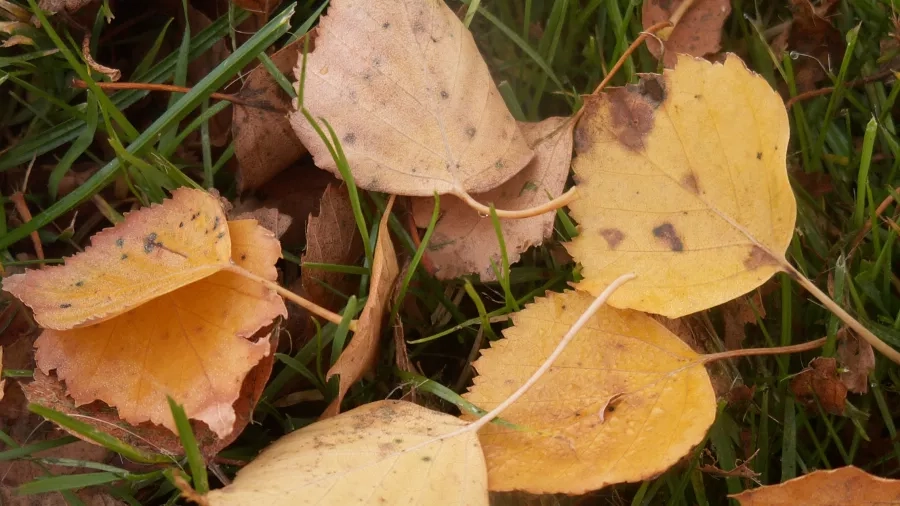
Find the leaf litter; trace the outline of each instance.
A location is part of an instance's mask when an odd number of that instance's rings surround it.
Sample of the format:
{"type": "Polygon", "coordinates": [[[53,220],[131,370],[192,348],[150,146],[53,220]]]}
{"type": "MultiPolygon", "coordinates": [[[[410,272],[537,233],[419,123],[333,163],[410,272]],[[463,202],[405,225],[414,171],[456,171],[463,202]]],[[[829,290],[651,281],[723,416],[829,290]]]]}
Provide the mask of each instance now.
{"type": "Polygon", "coordinates": [[[641,21],[645,30],[662,21],[671,20],[675,22],[673,27],[661,30],[656,36],[647,39],[647,47],[657,59],[662,59],[666,67],[674,67],[678,54],[683,54],[700,57],[715,53],[720,50],[723,24],[731,12],[731,3],[727,0],[648,0],[643,3],[641,21]],[[690,1],[688,11],[683,11],[686,1],[690,1]]]}

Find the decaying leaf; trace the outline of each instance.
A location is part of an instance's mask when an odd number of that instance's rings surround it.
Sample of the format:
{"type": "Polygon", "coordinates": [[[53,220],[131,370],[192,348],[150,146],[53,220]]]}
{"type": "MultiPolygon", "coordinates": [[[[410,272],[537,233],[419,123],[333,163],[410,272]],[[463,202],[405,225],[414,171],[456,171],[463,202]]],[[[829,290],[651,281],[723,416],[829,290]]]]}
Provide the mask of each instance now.
{"type": "Polygon", "coordinates": [[[676,68],[660,76],[646,75],[639,84],[617,89],[586,100],[584,116],[575,132],[576,157],[573,164],[580,198],[570,204],[572,215],[579,223],[580,235],[566,246],[573,257],[583,265],[584,280],[576,287],[596,294],[626,271],[639,275],[609,298],[610,305],[678,317],[728,301],[761,285],[785,264],[784,254],[793,234],[797,206],[787,176],[785,157],[789,136],[788,119],[782,101],[763,78],[750,72],[736,56],[729,54],[724,64],[713,64],[703,60],[680,55],[676,68]]]}
{"type": "Polygon", "coordinates": [[[269,506],[369,504],[399,504],[487,506],[488,502],[484,456],[474,432],[466,432],[456,437],[441,439],[436,437],[458,430],[466,424],[454,417],[402,401],[378,401],[311,425],[285,436],[266,449],[251,463],[240,470],[232,485],[211,492],[206,496],[209,506],[238,506],[263,502],[269,506]]]}
{"type": "MultiPolygon", "coordinates": [[[[0,379],[0,400],[2,400],[4,396],[5,388],[5,380],[1,379],[0,379]]],[[[2,374],[3,367],[2,366],[3,349],[0,346],[0,374],[2,374]]],[[[2,376],[0,376],[0,378],[2,378],[2,376]]]]}
{"type": "MultiPolygon", "coordinates": [[[[571,163],[574,123],[569,118],[551,117],[539,123],[519,123],[520,128],[529,144],[535,152],[535,156],[525,168],[508,181],[490,192],[473,196],[477,200],[486,204],[493,203],[497,209],[517,210],[535,207],[562,194],[571,163]]],[[[482,216],[461,200],[451,196],[441,198],[441,216],[428,247],[428,255],[439,279],[451,279],[465,274],[477,273],[483,281],[496,281],[496,275],[490,264],[500,265],[501,254],[498,239],[491,219],[482,216]]],[[[540,244],[552,234],[555,213],[546,213],[532,218],[501,221],[501,226],[510,264],[516,262],[522,252],[532,246],[540,244]]],[[[434,198],[414,198],[413,209],[417,227],[427,227],[433,210],[434,198]]]]}
{"type": "MultiPolygon", "coordinates": [[[[176,430],[165,395],[171,396],[183,405],[188,417],[205,422],[221,439],[231,432],[236,420],[232,405],[238,397],[245,376],[269,351],[268,340],[253,343],[248,339],[278,316],[287,315],[284,303],[277,294],[257,282],[230,272],[220,272],[148,301],[136,308],[100,323],[67,331],[45,330],[35,344],[37,365],[46,374],[55,369],[58,377],[66,383],[68,393],[79,405],[101,400],[116,408],[120,417],[132,424],[148,421],[176,430]]],[[[281,254],[278,242],[271,233],[252,220],[228,222],[235,263],[258,275],[274,281],[277,276],[274,265],[281,254]]]]}
{"type": "Polygon", "coordinates": [[[782,33],[772,41],[773,50],[778,54],[784,51],[794,51],[799,57],[794,66],[794,79],[799,93],[814,89],[819,81],[827,77],[828,72],[835,72],[844,56],[845,42],[843,35],[830,21],[831,14],[840,3],[836,0],[821,0],[816,6],[811,0],[790,0],[790,4],[795,12],[793,18],[782,33]]]}
{"type": "Polygon", "coordinates": [[[215,197],[199,190],[179,189],[164,203],[127,214],[124,221],[93,236],[91,244],[85,251],[67,259],[65,264],[14,275],[4,279],[3,287],[33,309],[36,321],[47,329],[64,330],[94,324],[121,314],[152,299],[173,291],[225,268],[230,264],[232,246],[223,210],[215,197]]]}
{"type": "Polygon", "coordinates": [[[819,357],[810,362],[810,366],[792,378],[791,383],[791,390],[796,398],[811,411],[816,412],[819,405],[828,413],[839,415],[843,414],[847,395],[847,389],[838,376],[835,358],[819,357]]]}
{"type": "Polygon", "coordinates": [[[724,325],[724,343],[727,350],[740,349],[746,337],[745,325],[758,323],[757,316],[761,319],[767,315],[759,291],[755,291],[751,297],[739,297],[726,303],[721,306],[724,325]]]}
{"type": "Polygon", "coordinates": [[[837,356],[842,366],[840,378],[848,391],[863,394],[868,391],[869,375],[875,367],[875,357],[873,348],[868,342],[860,338],[849,329],[845,328],[838,332],[840,339],[838,343],[837,356]]]}
{"type": "Polygon", "coordinates": [[[766,486],[729,496],[740,502],[741,506],[765,506],[802,504],[806,506],[842,506],[846,505],[875,506],[900,503],[900,480],[892,480],[871,475],[853,465],[831,470],[819,470],[777,485],[766,486]]]}
{"type": "MultiPolygon", "coordinates": [[[[569,345],[548,372],[526,394],[503,413],[503,418],[519,426],[517,430],[491,423],[478,432],[488,464],[489,488],[493,491],[521,490],[533,493],[556,493],[579,494],[611,484],[649,479],[670,467],[701,441],[715,417],[716,403],[710,380],[696,353],[649,316],[635,311],[619,310],[607,306],[600,309],[569,345]]],[[[572,291],[561,294],[552,293],[512,316],[514,326],[503,332],[506,338],[493,343],[473,365],[479,373],[465,398],[484,409],[491,409],[503,401],[530,377],[551,353],[563,336],[594,299],[585,293],[572,291]]]]}
{"type": "Polygon", "coordinates": [[[96,0],[40,0],[39,5],[40,9],[49,13],[54,14],[58,12],[63,11],[70,13],[74,12],[91,3],[96,0]]]}
{"type": "Polygon", "coordinates": [[[280,1],[276,0],[233,0],[234,4],[245,10],[256,13],[265,14],[271,13],[274,9],[280,5],[280,1]]]}
{"type": "MultiPolygon", "coordinates": [[[[326,119],[339,137],[357,185],[365,189],[403,195],[426,196],[449,193],[481,193],[497,187],[523,168],[533,155],[501,97],[469,31],[442,0],[367,1],[335,0],[320,21],[315,50],[308,55],[304,93],[306,105],[313,117],[326,119]]],[[[290,115],[293,128],[320,167],[339,174],[330,153],[300,111],[290,115]]],[[[299,66],[294,73],[299,80],[302,71],[299,66]]]]}
{"type": "MultiPolygon", "coordinates": [[[[680,53],[700,57],[717,52],[720,48],[723,24],[731,12],[731,3],[727,0],[696,0],[673,28],[661,30],[656,37],[649,37],[646,42],[649,50],[658,60],[662,55],[665,67],[673,67],[676,62],[676,54],[680,53]]],[[[660,22],[670,20],[685,0],[649,0],[643,3],[642,14],[642,25],[646,29],[660,22]]]]}
{"type": "MultiPolygon", "coordinates": [[[[232,126],[235,156],[238,162],[236,177],[240,192],[258,188],[299,159],[307,149],[297,140],[287,116],[292,107],[290,98],[261,63],[249,73],[239,94],[243,100],[251,102],[253,106],[234,104],[232,126]]],[[[296,63],[298,51],[303,49],[304,39],[301,38],[285,46],[270,57],[281,73],[289,73],[296,63]]],[[[269,0],[273,5],[279,3],[269,0]]]]}
{"type": "Polygon", "coordinates": [[[290,227],[293,221],[292,217],[282,213],[276,208],[259,207],[251,211],[245,211],[229,216],[229,220],[239,221],[240,220],[255,220],[259,225],[273,233],[276,239],[280,239],[290,227]]]}
{"type": "Polygon", "coordinates": [[[325,418],[339,414],[342,401],[349,388],[363,376],[374,364],[377,357],[378,345],[380,341],[383,320],[390,303],[393,284],[399,273],[397,257],[390,235],[388,223],[395,196],[391,196],[380,223],[374,257],[369,292],[366,305],[359,319],[358,330],[326,375],[326,379],[339,374],[338,395],[321,416],[325,418]]]}
{"type": "MultiPolygon", "coordinates": [[[[327,186],[321,198],[318,217],[310,214],[306,228],[307,248],[301,259],[303,263],[319,263],[343,265],[352,264],[364,253],[363,246],[355,220],[346,185],[331,185],[327,186]]],[[[302,285],[309,298],[324,307],[337,312],[344,303],[326,285],[336,289],[350,291],[354,289],[352,285],[348,285],[348,278],[346,274],[327,271],[311,267],[302,267],[301,272],[302,285]]]]}

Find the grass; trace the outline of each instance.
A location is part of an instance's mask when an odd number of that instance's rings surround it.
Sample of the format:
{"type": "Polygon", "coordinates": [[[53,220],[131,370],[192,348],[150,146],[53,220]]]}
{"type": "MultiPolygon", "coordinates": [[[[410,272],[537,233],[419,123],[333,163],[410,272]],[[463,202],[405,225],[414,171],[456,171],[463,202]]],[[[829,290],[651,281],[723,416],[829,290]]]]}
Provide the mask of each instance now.
{"type": "MultiPolygon", "coordinates": [[[[208,121],[223,105],[208,102],[208,94],[237,79],[241,69],[255,60],[273,68],[263,51],[280,47],[309,29],[323,10],[320,1],[301,1],[280,12],[187,92],[161,101],[137,90],[97,93],[94,85],[102,76],[89,72],[80,57],[80,33],[42,19],[33,0],[21,5],[39,16],[42,29],[28,31],[35,44],[0,50],[0,133],[11,142],[0,148],[3,189],[0,226],[0,262],[6,267],[29,264],[16,254],[32,251],[28,235],[38,229],[50,264],[73,252],[94,230],[109,224],[102,218],[82,223],[68,236],[61,220],[124,173],[130,197],[144,203],[161,199],[172,188],[188,184],[214,188],[233,198],[234,177],[222,169],[234,150],[211,146],[208,121]],[[25,195],[35,219],[23,225],[11,210],[10,192],[21,185],[30,164],[35,164],[25,195]],[[59,181],[78,163],[98,168],[90,178],[67,195],[58,196],[59,181]],[[184,158],[177,149],[188,134],[200,131],[199,162],[184,158]],[[91,94],[67,85],[73,75],[87,82],[91,94]]],[[[798,202],[797,232],[789,250],[790,260],[888,343],[900,347],[900,282],[892,270],[898,258],[897,204],[879,205],[897,194],[900,142],[893,116],[900,87],[883,79],[856,87],[846,84],[875,73],[898,52],[880,45],[899,29],[891,23],[895,7],[886,0],[841,0],[832,19],[847,48],[842,61],[833,61],[819,87],[834,86],[834,92],[795,103],[790,111],[792,135],[789,165],[798,202]]],[[[744,347],[788,345],[828,336],[824,350],[779,358],[753,357],[723,367],[730,382],[754,387],[746,403],[722,403],[705,445],[660,477],[641,483],[610,487],[593,494],[588,501],[604,504],[725,504],[725,495],[751,487],[749,480],[705,474],[698,468],[707,463],[728,471],[758,450],[749,464],[764,484],[777,483],[817,469],[853,464],[884,477],[900,475],[900,442],[897,438],[899,368],[880,358],[869,380],[869,393],[851,396],[844,417],[807,409],[790,393],[789,382],[814,356],[836,354],[839,321],[807,296],[789,277],[778,275],[763,288],[766,316],[749,328],[744,347]]],[[[571,115],[641,31],[640,3],[627,0],[476,0],[452,4],[470,27],[516,119],[532,121],[552,115],[571,115]]],[[[395,370],[392,345],[383,353],[374,378],[351,389],[345,408],[395,394],[397,386],[414,384],[432,396],[431,406],[478,412],[459,396],[469,377],[472,347],[500,337],[508,315],[547,290],[561,290],[579,275],[575,265],[558,262],[547,247],[532,249],[517,265],[499,264],[500,282],[483,284],[475,277],[442,284],[426,274],[420,263],[434,225],[433,219],[418,248],[397,215],[389,221],[399,249],[415,260],[400,289],[415,298],[416,313],[393,308],[402,317],[411,360],[422,367],[424,378],[395,370]]],[[[348,322],[364,307],[374,234],[387,197],[352,189],[354,214],[368,254],[359,266],[321,266],[360,278],[359,291],[346,294],[345,322],[325,325],[302,348],[281,356],[250,428],[222,455],[225,476],[274,439],[311,422],[321,409],[274,407],[281,388],[302,377],[328,401],[336,388],[324,378],[329,348],[332,361],[346,344],[348,322]]],[[[143,17],[123,40],[103,36],[139,13],[120,2],[115,23],[107,24],[101,9],[91,27],[95,55],[142,54],[138,61],[123,60],[126,80],[150,83],[184,82],[187,63],[208,51],[217,41],[239,39],[236,25],[249,15],[231,8],[202,31],[173,37],[175,26],[165,14],[143,17]],[[170,40],[171,54],[162,58],[164,40],[170,40]]],[[[791,15],[784,2],[735,2],[724,28],[723,49],[740,53],[750,67],[788,96],[798,96],[797,72],[809,56],[775,53],[770,38],[791,15]]],[[[67,463],[85,468],[78,474],[41,479],[23,487],[25,492],[64,491],[69,504],[82,504],[71,490],[104,483],[113,495],[131,504],[172,504],[178,495],[167,472],[133,473],[88,462],[67,463]]],[[[69,437],[36,444],[15,441],[1,431],[0,461],[23,459],[38,461],[36,451],[74,441],[69,437]]],[[[657,61],[642,47],[626,63],[612,84],[632,83],[637,73],[658,71],[657,61]]],[[[709,312],[709,352],[722,350],[723,314],[718,308],[709,312]]],[[[343,173],[350,174],[339,142],[326,123],[318,125],[343,173]]],[[[120,441],[99,441],[131,459],[157,461],[120,441]]],[[[200,484],[207,480],[194,450],[177,471],[190,472],[200,484]]],[[[578,233],[570,218],[559,211],[555,237],[562,241],[578,233]]],[[[295,260],[300,251],[285,252],[295,260]]]]}

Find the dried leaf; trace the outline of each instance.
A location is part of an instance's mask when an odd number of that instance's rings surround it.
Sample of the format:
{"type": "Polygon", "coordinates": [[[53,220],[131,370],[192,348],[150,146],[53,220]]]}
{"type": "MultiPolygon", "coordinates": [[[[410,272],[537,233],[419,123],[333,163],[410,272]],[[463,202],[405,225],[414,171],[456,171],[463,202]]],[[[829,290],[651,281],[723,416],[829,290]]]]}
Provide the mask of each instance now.
{"type": "MultiPolygon", "coordinates": [[[[249,73],[239,94],[243,100],[252,102],[253,106],[233,105],[232,133],[238,166],[236,176],[239,192],[258,188],[295,162],[307,152],[293,132],[287,113],[291,108],[291,99],[261,63],[249,73]]],[[[270,57],[281,73],[289,73],[296,63],[298,51],[303,49],[304,39],[301,38],[285,46],[270,57]]],[[[277,6],[276,1],[268,0],[277,6]]]]}
{"type": "Polygon", "coordinates": [[[840,3],[836,0],[823,0],[816,6],[809,0],[791,0],[790,3],[794,11],[794,16],[791,22],[786,28],[772,43],[773,50],[778,54],[789,50],[802,55],[794,65],[794,79],[799,93],[814,89],[818,83],[828,75],[826,71],[837,73],[837,68],[844,57],[845,41],[841,31],[834,27],[829,19],[831,13],[840,3]]]}
{"type": "Polygon", "coordinates": [[[818,357],[811,362],[809,367],[796,375],[791,381],[791,390],[796,398],[809,409],[813,412],[817,411],[817,405],[821,405],[822,409],[829,413],[839,415],[843,415],[847,394],[847,388],[841,381],[838,375],[835,358],[818,357]]]}
{"type": "Polygon", "coordinates": [[[573,257],[583,265],[584,280],[575,286],[595,294],[625,272],[637,272],[638,277],[621,288],[608,300],[611,305],[677,317],[724,303],[761,285],[786,263],[783,256],[793,234],[797,206],[787,176],[785,159],[789,136],[788,119],[782,101],[763,78],[750,72],[737,56],[729,55],[723,65],[683,56],[674,70],[666,70],[663,76],[645,75],[640,84],[612,90],[586,101],[586,111],[574,136],[577,155],[573,164],[580,198],[569,205],[573,216],[580,223],[580,235],[566,246],[573,257]]]}
{"type": "MultiPolygon", "coordinates": [[[[306,227],[307,247],[301,259],[303,264],[310,262],[342,265],[353,264],[363,253],[363,245],[355,220],[346,185],[329,185],[322,194],[318,217],[310,214],[306,227]]],[[[329,290],[326,285],[341,290],[352,291],[353,285],[348,286],[348,275],[341,273],[326,271],[312,267],[303,267],[301,271],[302,286],[312,301],[334,311],[339,311],[343,304],[339,297],[329,290]]]]}
{"type": "Polygon", "coordinates": [[[54,14],[63,10],[69,13],[72,13],[91,3],[96,0],[40,0],[39,5],[40,9],[51,14],[54,14]]]}
{"type": "Polygon", "coordinates": [[[839,375],[842,382],[850,392],[862,394],[868,392],[869,375],[875,367],[875,356],[871,345],[866,341],[860,338],[849,329],[845,328],[838,332],[844,336],[838,342],[837,356],[844,369],[839,375]]]}
{"type": "Polygon", "coordinates": [[[281,2],[278,0],[233,0],[233,3],[241,8],[250,12],[266,14],[271,13],[275,8],[279,6],[281,2]]]}
{"type": "Polygon", "coordinates": [[[273,208],[261,207],[250,211],[245,211],[229,216],[229,220],[255,220],[259,225],[273,233],[276,238],[280,239],[290,227],[293,221],[292,217],[282,213],[277,209],[273,208]]]}
{"type": "MultiPolygon", "coordinates": [[[[727,0],[696,0],[673,28],[661,30],[657,38],[651,37],[647,39],[647,47],[658,60],[662,55],[665,67],[673,67],[676,62],[676,54],[681,53],[698,57],[717,52],[720,48],[723,24],[731,12],[731,3],[727,0]],[[662,45],[659,39],[663,40],[662,45]]],[[[643,27],[646,29],[660,22],[669,20],[685,0],[649,0],[643,4],[642,17],[643,27]]]]}
{"type": "Polygon", "coordinates": [[[740,349],[746,337],[746,333],[745,328],[747,324],[757,324],[757,313],[760,319],[765,318],[766,314],[761,295],[757,290],[752,296],[752,300],[745,297],[739,297],[722,305],[722,315],[724,322],[724,338],[725,348],[728,350],[740,349]]]}
{"type": "MultiPolygon", "coordinates": [[[[231,55],[231,51],[223,38],[213,44],[209,50],[205,51],[198,57],[192,59],[188,65],[187,79],[192,83],[198,83],[227,58],[231,55]]],[[[213,146],[221,147],[227,144],[231,126],[232,116],[227,109],[218,113],[209,120],[210,141],[213,146]]],[[[192,33],[199,33],[212,25],[212,20],[204,13],[188,3],[188,21],[192,33]]]]}
{"type": "MultiPolygon", "coordinates": [[[[257,282],[231,272],[219,272],[147,302],[132,310],[94,325],[65,331],[45,330],[35,344],[37,365],[46,375],[55,368],[58,378],[66,382],[67,392],[79,405],[101,400],[116,408],[121,419],[133,424],[148,421],[176,430],[165,395],[183,405],[189,418],[203,421],[222,439],[232,431],[235,421],[232,405],[238,397],[245,376],[269,351],[268,341],[252,342],[247,339],[278,316],[286,316],[285,304],[277,294],[257,282]]],[[[235,264],[272,281],[278,277],[274,265],[281,253],[278,240],[253,220],[228,222],[235,264]]]]}
{"type": "Polygon", "coordinates": [[[840,506],[847,505],[870,506],[896,504],[900,499],[900,480],[892,480],[871,475],[854,466],[847,466],[837,469],[816,471],[780,484],[762,487],[730,496],[740,502],[741,506],[761,506],[802,504],[806,506],[840,506]]]}
{"type": "MultiPolygon", "coordinates": [[[[534,207],[562,194],[571,163],[574,123],[569,118],[551,117],[539,123],[519,123],[520,128],[529,144],[535,151],[535,156],[525,168],[508,181],[490,192],[473,196],[480,202],[494,204],[496,208],[516,210],[534,207]]],[[[495,281],[496,276],[490,262],[501,265],[501,254],[496,232],[491,219],[482,216],[458,198],[448,196],[441,198],[441,216],[428,247],[428,255],[436,270],[438,279],[451,279],[465,274],[477,273],[483,281],[495,281]]],[[[501,226],[510,264],[518,260],[521,253],[532,246],[540,244],[552,234],[555,213],[547,213],[529,219],[503,220],[501,226]]],[[[416,198],[412,200],[417,227],[427,227],[433,210],[434,198],[416,198]]]]}
{"type": "Polygon", "coordinates": [[[268,506],[289,506],[332,504],[399,504],[488,506],[484,457],[475,434],[468,432],[445,440],[436,437],[458,430],[466,424],[454,417],[402,401],[378,401],[311,425],[285,436],[266,449],[252,462],[239,471],[233,483],[223,489],[210,492],[206,497],[210,506],[235,506],[264,502],[268,506]]]}
{"type": "Polygon", "coordinates": [[[91,244],[85,251],[67,259],[65,265],[33,270],[4,278],[3,287],[33,309],[35,320],[45,328],[63,330],[95,324],[126,312],[150,300],[178,289],[223,269],[230,264],[232,246],[224,213],[216,197],[202,191],[184,188],[173,191],[171,200],[127,214],[124,221],[93,236],[91,244]]]}
{"type": "MultiPolygon", "coordinates": [[[[314,118],[325,118],[337,133],[358,186],[370,190],[403,195],[430,196],[437,193],[481,193],[497,187],[521,170],[533,155],[501,97],[469,31],[442,0],[366,1],[334,0],[319,25],[315,51],[308,55],[304,95],[305,104],[314,118]]],[[[290,116],[295,131],[314,157],[317,166],[338,173],[330,153],[300,111],[290,116]]],[[[298,80],[302,69],[295,69],[298,80]]]]}
{"type": "Polygon", "coordinates": [[[351,386],[373,367],[376,359],[385,313],[389,306],[393,284],[399,273],[397,258],[388,228],[389,219],[395,196],[391,196],[381,219],[373,263],[369,292],[366,305],[358,321],[358,329],[350,342],[327,373],[326,379],[339,374],[338,395],[321,416],[325,418],[339,414],[342,400],[351,386]]]}
{"type": "MultiPolygon", "coordinates": [[[[2,400],[4,396],[5,388],[5,380],[0,379],[0,400],[2,400]]],[[[4,348],[0,347],[0,374],[2,374],[3,367],[2,366],[3,349],[4,348]]],[[[0,376],[1,379],[3,377],[1,376],[0,376]]]]}
{"type": "MultiPolygon", "coordinates": [[[[603,307],[576,336],[548,372],[520,399],[504,412],[502,417],[521,428],[513,429],[495,424],[486,425],[479,433],[488,465],[489,487],[492,491],[522,490],[532,493],[555,493],[580,494],[615,483],[646,480],[666,470],[703,439],[716,414],[715,395],[704,367],[698,360],[699,356],[657,322],[639,312],[603,307]]],[[[551,293],[512,316],[514,326],[503,332],[506,338],[493,343],[473,365],[479,373],[465,398],[484,409],[491,409],[507,398],[543,363],[575,321],[594,300],[583,292],[572,291],[561,294],[551,293]]]]}

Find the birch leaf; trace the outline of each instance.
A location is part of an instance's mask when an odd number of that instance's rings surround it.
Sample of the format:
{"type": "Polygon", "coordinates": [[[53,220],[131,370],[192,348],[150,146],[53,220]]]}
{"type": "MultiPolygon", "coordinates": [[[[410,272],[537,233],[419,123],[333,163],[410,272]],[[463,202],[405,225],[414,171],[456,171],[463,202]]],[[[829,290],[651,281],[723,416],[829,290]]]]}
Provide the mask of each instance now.
{"type": "Polygon", "coordinates": [[[264,503],[268,506],[336,505],[359,504],[369,505],[394,504],[488,506],[484,457],[475,434],[470,431],[444,440],[435,437],[461,429],[466,423],[451,416],[402,401],[378,401],[311,425],[285,436],[266,449],[252,462],[240,470],[232,485],[211,492],[206,496],[209,506],[233,506],[264,503]]]}
{"type": "MultiPolygon", "coordinates": [[[[339,137],[357,185],[368,190],[416,196],[451,193],[481,193],[497,187],[521,170],[533,155],[499,93],[469,31],[442,0],[384,0],[372,1],[334,0],[319,24],[315,50],[308,55],[304,93],[305,105],[314,118],[325,118],[339,137]]],[[[301,112],[292,113],[291,121],[297,136],[313,155],[317,166],[339,174],[331,154],[301,112]]],[[[301,70],[299,66],[294,72],[299,81],[301,70]]]]}
{"type": "Polygon", "coordinates": [[[576,287],[597,294],[618,276],[631,271],[639,276],[618,290],[608,301],[613,306],[662,314],[674,318],[723,303],[756,288],[787,264],[784,254],[793,234],[797,206],[785,170],[790,125],[781,99],[763,78],[750,72],[739,58],[730,54],[723,65],[680,55],[675,70],[666,70],[664,74],[644,76],[640,84],[616,89],[587,100],[585,113],[575,133],[576,157],[573,164],[580,198],[570,205],[572,215],[579,223],[580,235],[566,246],[573,257],[583,265],[584,280],[576,287]]]}
{"type": "MultiPolygon", "coordinates": [[[[538,123],[520,123],[520,128],[529,144],[535,150],[535,156],[528,165],[511,179],[490,192],[473,196],[479,202],[492,203],[499,209],[519,210],[537,206],[559,196],[563,191],[571,163],[574,125],[569,118],[552,117],[538,123]]],[[[441,216],[429,244],[428,255],[439,279],[451,279],[465,274],[477,273],[484,282],[497,280],[490,260],[499,266],[501,258],[499,243],[491,218],[482,216],[461,200],[449,196],[441,199],[441,216]]],[[[501,226],[510,264],[515,263],[526,249],[541,243],[552,234],[555,213],[546,213],[532,218],[501,221],[501,226]]],[[[414,198],[413,210],[417,226],[425,228],[428,224],[433,210],[434,198],[414,198]]]]}
{"type": "Polygon", "coordinates": [[[808,506],[841,506],[845,505],[876,506],[900,503],[900,481],[873,476],[854,466],[847,466],[831,470],[819,470],[783,483],[745,491],[729,497],[737,500],[743,506],[752,506],[802,504],[808,506]]]}
{"type": "Polygon", "coordinates": [[[35,320],[45,328],[63,330],[94,324],[121,314],[146,302],[208,276],[228,266],[230,261],[231,243],[225,216],[217,198],[203,191],[183,188],[174,191],[170,200],[127,214],[124,221],[93,236],[90,246],[83,252],[66,259],[65,265],[45,268],[11,276],[3,280],[3,287],[33,309],[35,320]]]}
{"type": "MultiPolygon", "coordinates": [[[[501,415],[519,429],[489,423],[478,432],[488,466],[489,489],[493,491],[519,490],[534,493],[582,494],[611,484],[647,480],[665,471],[701,442],[716,416],[716,398],[709,378],[699,356],[671,332],[643,313],[604,306],[590,319],[544,376],[501,415]]],[[[465,398],[488,411],[504,401],[538,369],[594,298],[582,292],[572,291],[561,294],[551,293],[512,316],[514,326],[504,332],[505,338],[494,342],[473,365],[478,373],[465,398]]]]}

